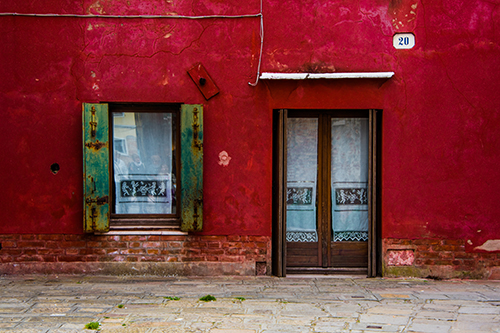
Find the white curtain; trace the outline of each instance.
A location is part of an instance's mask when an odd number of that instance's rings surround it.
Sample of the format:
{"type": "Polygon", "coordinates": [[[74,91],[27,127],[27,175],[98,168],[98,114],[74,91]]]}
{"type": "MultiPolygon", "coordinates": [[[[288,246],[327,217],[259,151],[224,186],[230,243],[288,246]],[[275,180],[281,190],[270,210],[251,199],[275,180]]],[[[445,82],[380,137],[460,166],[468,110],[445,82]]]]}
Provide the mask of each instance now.
{"type": "Polygon", "coordinates": [[[318,119],[310,118],[289,118],[287,121],[287,218],[287,241],[314,242],[318,241],[316,217],[317,167],[318,127],[318,119]]]}
{"type": "Polygon", "coordinates": [[[331,160],[332,225],[333,241],[364,241],[368,239],[368,199],[367,195],[368,177],[368,119],[362,118],[333,118],[331,126],[332,141],[331,160]]]}

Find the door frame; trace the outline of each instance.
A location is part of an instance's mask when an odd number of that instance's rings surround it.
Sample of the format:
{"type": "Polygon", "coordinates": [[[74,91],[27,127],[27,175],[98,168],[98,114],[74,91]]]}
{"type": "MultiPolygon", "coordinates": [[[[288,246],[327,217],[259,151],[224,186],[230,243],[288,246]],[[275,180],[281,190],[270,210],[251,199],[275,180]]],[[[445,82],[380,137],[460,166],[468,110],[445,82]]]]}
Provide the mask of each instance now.
{"type": "MultiPolygon", "coordinates": [[[[287,150],[286,132],[288,115],[288,109],[274,109],[273,114],[273,201],[272,236],[272,265],[273,275],[286,277],[286,260],[287,256],[286,241],[286,188],[287,184],[286,173],[287,167],[286,163],[287,150]]],[[[380,255],[381,251],[380,232],[380,181],[381,174],[379,170],[381,148],[381,124],[382,110],[369,109],[369,145],[368,149],[369,159],[368,184],[368,254],[367,277],[373,277],[381,274],[381,260],[380,255]]],[[[327,251],[320,256],[321,261],[329,258],[330,246],[326,246],[327,251]]],[[[324,109],[314,109],[314,111],[359,111],[359,109],[346,110],[324,109]]],[[[329,186],[321,186],[318,181],[318,191],[330,191],[329,186]]],[[[318,207],[319,214],[329,214],[329,210],[318,207]]],[[[323,242],[321,237],[318,241],[323,242]]]]}

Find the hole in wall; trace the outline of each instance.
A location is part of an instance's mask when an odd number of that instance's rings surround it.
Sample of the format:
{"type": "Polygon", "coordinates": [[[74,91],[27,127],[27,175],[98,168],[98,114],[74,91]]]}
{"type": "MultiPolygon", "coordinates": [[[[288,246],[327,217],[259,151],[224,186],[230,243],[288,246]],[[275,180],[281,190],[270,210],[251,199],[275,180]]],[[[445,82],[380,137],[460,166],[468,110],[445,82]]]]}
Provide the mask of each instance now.
{"type": "Polygon", "coordinates": [[[60,168],[59,164],[57,163],[53,163],[55,164],[52,164],[50,168],[52,173],[55,175],[59,172],[60,168]]]}

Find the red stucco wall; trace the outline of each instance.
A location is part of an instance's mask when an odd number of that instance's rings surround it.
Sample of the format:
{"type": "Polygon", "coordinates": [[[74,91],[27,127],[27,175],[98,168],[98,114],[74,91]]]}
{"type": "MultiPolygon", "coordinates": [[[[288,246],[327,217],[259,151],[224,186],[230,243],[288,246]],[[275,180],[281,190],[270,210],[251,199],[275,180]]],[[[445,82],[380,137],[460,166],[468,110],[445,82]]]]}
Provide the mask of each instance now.
{"type": "MultiPolygon", "coordinates": [[[[493,1],[367,1],[343,2],[265,0],[263,4],[265,37],[262,72],[355,71],[395,71],[391,80],[367,80],[260,82],[255,88],[249,85],[256,77],[260,45],[259,18],[189,20],[181,19],[139,19],[0,17],[0,56],[3,158],[1,164],[0,233],[82,233],[82,187],[81,102],[164,102],[201,103],[205,105],[204,182],[204,235],[271,235],[272,191],[272,108],[379,108],[383,110],[381,219],[383,238],[461,238],[471,250],[490,239],[500,239],[498,192],[500,185],[499,127],[500,7],[493,1]],[[186,72],[197,61],[203,64],[220,89],[220,94],[206,102],[186,72]],[[410,50],[395,50],[391,44],[394,32],[414,32],[417,46],[410,50]],[[224,150],[233,158],[227,168],[218,164],[218,153],[224,150]],[[50,170],[51,163],[58,163],[62,169],[54,176],[50,170]]],[[[100,14],[177,14],[182,15],[247,14],[259,12],[259,1],[87,1],[0,2],[0,12],[100,14]]]]}

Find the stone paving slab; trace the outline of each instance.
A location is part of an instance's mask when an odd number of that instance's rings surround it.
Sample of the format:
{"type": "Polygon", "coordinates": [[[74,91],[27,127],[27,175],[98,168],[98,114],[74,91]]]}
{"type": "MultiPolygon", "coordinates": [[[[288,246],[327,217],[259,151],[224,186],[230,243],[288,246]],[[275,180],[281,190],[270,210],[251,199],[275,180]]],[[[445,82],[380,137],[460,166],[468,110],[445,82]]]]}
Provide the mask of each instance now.
{"type": "Polygon", "coordinates": [[[395,279],[344,277],[293,277],[285,278],[263,277],[167,277],[59,276],[29,276],[19,277],[5,276],[0,278],[0,332],[41,332],[46,333],[93,332],[83,328],[88,322],[100,322],[100,332],[136,333],[181,332],[233,333],[307,332],[500,332],[500,281],[439,281],[420,279],[395,279]],[[208,294],[215,296],[218,300],[204,303],[198,299],[208,294]],[[180,297],[180,300],[168,300],[172,296],[180,297]]]}

